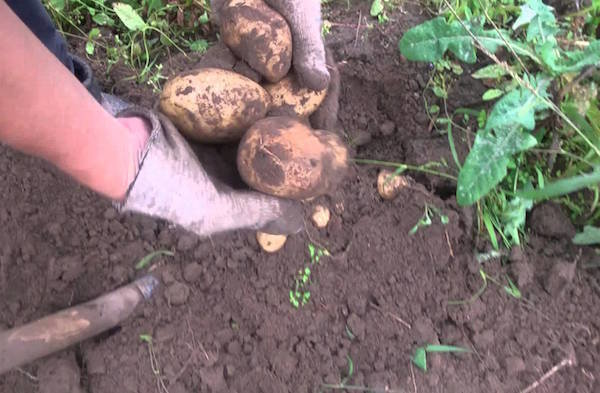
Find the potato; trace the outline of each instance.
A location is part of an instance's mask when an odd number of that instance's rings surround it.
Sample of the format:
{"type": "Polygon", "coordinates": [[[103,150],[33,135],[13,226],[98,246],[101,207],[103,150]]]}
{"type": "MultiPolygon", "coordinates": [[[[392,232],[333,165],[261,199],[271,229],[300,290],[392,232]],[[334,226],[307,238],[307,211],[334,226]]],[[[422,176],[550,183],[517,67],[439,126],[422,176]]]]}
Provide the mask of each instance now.
{"type": "Polygon", "coordinates": [[[348,151],[338,136],[326,131],[314,130],[292,117],[279,116],[281,117],[270,117],[260,120],[247,130],[238,148],[237,165],[242,178],[248,185],[257,190],[271,195],[300,200],[322,195],[330,191],[343,177],[347,169],[348,151]]]}
{"type": "Polygon", "coordinates": [[[260,85],[245,77],[230,71],[213,68],[204,68],[181,74],[168,81],[165,85],[160,98],[160,110],[165,113],[184,135],[194,140],[207,143],[229,142],[239,140],[247,128],[266,115],[270,105],[270,98],[268,94],[260,85]]]}
{"type": "Polygon", "coordinates": [[[378,174],[377,184],[377,188],[380,195],[383,199],[390,200],[394,199],[400,192],[404,188],[410,185],[410,182],[409,178],[400,175],[388,170],[383,170],[378,174]]]}
{"type": "Polygon", "coordinates": [[[257,240],[262,249],[267,252],[273,253],[281,249],[284,245],[288,237],[284,235],[274,235],[262,232],[257,232],[257,240]]]}
{"type": "Polygon", "coordinates": [[[322,205],[318,205],[314,207],[312,217],[311,215],[312,220],[316,227],[321,228],[321,229],[326,227],[330,219],[331,213],[330,215],[330,210],[326,207],[322,205]]]}
{"type": "Polygon", "coordinates": [[[323,101],[327,93],[327,89],[320,91],[316,91],[300,86],[295,75],[291,73],[277,83],[264,85],[264,87],[271,97],[271,103],[270,114],[275,115],[279,115],[296,116],[304,118],[310,116],[316,111],[323,101]]]}
{"type": "Polygon", "coordinates": [[[224,42],[236,55],[246,61],[251,67],[262,75],[270,82],[276,82],[282,79],[290,70],[292,57],[292,38],[290,29],[284,18],[278,13],[272,9],[262,0],[229,0],[223,5],[220,15],[220,31],[224,42]]]}

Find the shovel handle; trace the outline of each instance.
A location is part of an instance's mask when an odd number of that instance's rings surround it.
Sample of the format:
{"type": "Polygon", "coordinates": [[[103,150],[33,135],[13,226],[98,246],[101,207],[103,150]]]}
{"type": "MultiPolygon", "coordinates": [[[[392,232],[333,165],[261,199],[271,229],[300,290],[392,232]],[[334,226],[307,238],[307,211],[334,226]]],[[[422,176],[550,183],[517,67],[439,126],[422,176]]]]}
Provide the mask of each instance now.
{"type": "Polygon", "coordinates": [[[154,276],[148,275],[91,301],[64,310],[22,326],[0,332],[0,375],[9,370],[45,356],[64,349],[72,345],[101,333],[115,326],[129,316],[142,299],[148,299],[158,284],[158,280],[154,276]]]}

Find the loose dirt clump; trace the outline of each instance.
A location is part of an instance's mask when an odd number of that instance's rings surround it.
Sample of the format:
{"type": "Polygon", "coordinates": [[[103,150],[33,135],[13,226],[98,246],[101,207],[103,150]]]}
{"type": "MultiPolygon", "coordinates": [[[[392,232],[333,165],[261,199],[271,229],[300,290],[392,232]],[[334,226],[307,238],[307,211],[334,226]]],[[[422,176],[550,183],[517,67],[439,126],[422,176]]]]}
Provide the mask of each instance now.
{"type": "MultiPolygon", "coordinates": [[[[581,268],[593,254],[576,248],[560,233],[535,226],[524,249],[480,264],[472,254],[483,246],[473,240],[477,227],[472,210],[458,208],[451,193],[443,192],[427,178],[410,175],[425,186],[404,187],[393,201],[384,201],[375,189],[379,167],[357,166],[334,194],[310,202],[329,207],[332,217],[324,230],[307,224],[307,231],[288,238],[284,248],[273,254],[262,252],[253,231],[241,231],[198,241],[169,224],[134,215],[118,215],[108,202],[79,187],[43,163],[0,146],[0,325],[10,328],[95,297],[136,278],[135,263],[151,251],[164,248],[176,252],[174,257],[154,260],[160,264],[161,291],[116,329],[74,347],[59,356],[72,356],[77,362],[81,390],[90,393],[158,393],[157,377],[173,393],[223,392],[304,393],[326,391],[323,384],[361,386],[380,392],[521,392],[558,365],[556,371],[535,391],[546,392],[600,392],[600,324],[597,311],[600,301],[599,270],[581,268]],[[426,374],[411,365],[410,359],[417,346],[440,343],[470,348],[471,354],[430,354],[426,374]],[[510,275],[523,294],[519,301],[491,282],[479,297],[471,298],[483,285],[479,270],[482,266],[491,277],[510,275]],[[310,265],[309,303],[296,309],[289,302],[298,272],[310,265]],[[426,204],[434,207],[449,219],[444,226],[436,216],[431,225],[411,231],[423,216],[426,204]],[[311,265],[311,255],[324,248],[330,252],[311,265]],[[151,335],[153,356],[139,335],[151,335]],[[354,373],[348,377],[350,360],[354,373]]],[[[369,2],[351,2],[349,6],[333,6],[325,18],[336,23],[327,39],[334,52],[342,78],[339,118],[350,142],[358,135],[369,135],[355,151],[358,157],[395,161],[418,158],[406,150],[416,140],[434,139],[421,97],[429,71],[427,64],[406,63],[395,46],[402,33],[425,18],[419,6],[408,2],[390,14],[387,24],[357,29],[358,15],[369,15],[369,2]]],[[[0,376],[0,392],[37,393],[47,391],[46,367],[49,358],[0,376]]],[[[149,88],[116,83],[119,75],[112,74],[101,83],[138,103],[152,103],[155,97],[149,88]]],[[[173,74],[193,64],[170,58],[164,68],[173,74]]],[[[421,143],[419,148],[427,156],[429,144],[421,143]]]]}

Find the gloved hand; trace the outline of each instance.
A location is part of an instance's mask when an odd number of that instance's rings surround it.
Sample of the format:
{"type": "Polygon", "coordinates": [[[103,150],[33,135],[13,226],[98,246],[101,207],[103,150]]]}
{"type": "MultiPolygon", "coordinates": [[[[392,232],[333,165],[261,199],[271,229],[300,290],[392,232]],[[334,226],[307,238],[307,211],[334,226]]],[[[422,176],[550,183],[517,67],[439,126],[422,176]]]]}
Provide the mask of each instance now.
{"type": "MultiPolygon", "coordinates": [[[[287,21],[291,29],[293,42],[293,65],[302,85],[313,90],[323,90],[329,85],[330,75],[326,63],[325,49],[321,34],[321,13],[320,0],[264,0],[267,4],[280,13],[287,21]]],[[[213,15],[217,23],[220,10],[226,0],[211,0],[213,15]]]]}
{"type": "Polygon", "coordinates": [[[255,192],[234,190],[209,176],[188,144],[175,127],[164,115],[137,107],[130,107],[117,115],[117,117],[139,117],[145,119],[152,130],[146,146],[139,160],[140,164],[139,170],[127,193],[126,198],[118,207],[123,211],[132,211],[167,220],[201,236],[207,236],[215,233],[242,228],[260,229],[268,233],[279,234],[290,234],[298,232],[303,226],[301,205],[292,201],[277,198],[255,192]]]}

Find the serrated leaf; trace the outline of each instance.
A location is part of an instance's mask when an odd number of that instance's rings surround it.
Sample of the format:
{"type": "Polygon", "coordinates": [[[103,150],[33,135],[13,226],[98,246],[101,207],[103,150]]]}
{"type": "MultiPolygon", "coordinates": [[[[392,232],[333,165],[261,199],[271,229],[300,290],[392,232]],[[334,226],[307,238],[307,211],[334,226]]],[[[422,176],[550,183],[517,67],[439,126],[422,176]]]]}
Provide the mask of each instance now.
{"type": "Polygon", "coordinates": [[[383,0],[373,0],[370,11],[370,15],[373,17],[376,17],[381,14],[384,10],[384,5],[383,0]]]}
{"type": "Polygon", "coordinates": [[[542,0],[529,0],[525,5],[521,6],[521,13],[519,17],[513,25],[513,30],[525,25],[528,25],[527,36],[527,41],[532,42],[537,41],[544,42],[549,39],[552,39],[559,30],[556,19],[553,12],[553,8],[543,3],[542,0]]]}
{"type": "Polygon", "coordinates": [[[134,9],[129,4],[123,3],[117,2],[119,3],[113,3],[112,7],[118,17],[128,30],[133,31],[144,31],[148,26],[134,9]]]}
{"type": "Polygon", "coordinates": [[[480,130],[477,134],[472,148],[464,163],[463,167],[459,174],[457,185],[457,202],[462,206],[471,205],[484,196],[506,176],[509,159],[515,153],[529,149],[537,144],[537,140],[530,134],[522,131],[521,127],[514,123],[502,128],[495,129],[493,134],[491,130],[480,130]]]}
{"type": "Polygon", "coordinates": [[[471,75],[474,79],[497,79],[507,74],[507,72],[504,68],[497,64],[492,64],[487,66],[480,69],[471,75]]]}
{"type": "Polygon", "coordinates": [[[204,39],[200,39],[190,43],[189,46],[190,50],[194,51],[195,52],[203,53],[208,49],[209,45],[208,41],[204,39]]]}
{"type": "Polygon", "coordinates": [[[589,245],[600,244],[600,228],[593,226],[585,226],[583,232],[576,234],[572,240],[574,244],[579,245],[589,245]]]}
{"type": "Polygon", "coordinates": [[[542,59],[551,71],[556,74],[571,73],[576,73],[581,71],[584,67],[591,66],[596,66],[600,64],[600,40],[594,40],[582,51],[561,51],[557,54],[554,52],[549,52],[549,49],[545,50],[541,55],[542,59]]]}
{"type": "Polygon", "coordinates": [[[495,99],[503,95],[504,93],[502,90],[498,89],[489,89],[482,95],[482,99],[485,101],[487,101],[495,99]]]}
{"type": "MultiPolygon", "coordinates": [[[[437,17],[412,28],[404,34],[399,43],[399,50],[408,60],[419,61],[435,62],[441,59],[446,51],[450,51],[460,60],[467,63],[474,63],[476,59],[476,52],[472,37],[458,21],[447,22],[444,17],[437,17]]],[[[511,40],[508,34],[503,32],[503,38],[494,30],[485,30],[479,26],[471,25],[465,22],[469,30],[488,51],[495,52],[501,46],[505,46],[505,41],[510,43],[512,48],[517,54],[529,57],[537,63],[541,63],[535,54],[526,46],[511,40]]]]}
{"type": "MultiPolygon", "coordinates": [[[[546,108],[547,105],[528,89],[523,87],[514,90],[502,97],[494,106],[488,118],[486,129],[498,129],[508,127],[514,123],[522,126],[529,130],[535,129],[535,112],[546,108]]],[[[547,97],[546,89],[549,85],[549,81],[541,77],[529,79],[526,75],[524,79],[529,82],[536,91],[540,97],[547,97]]]]}

